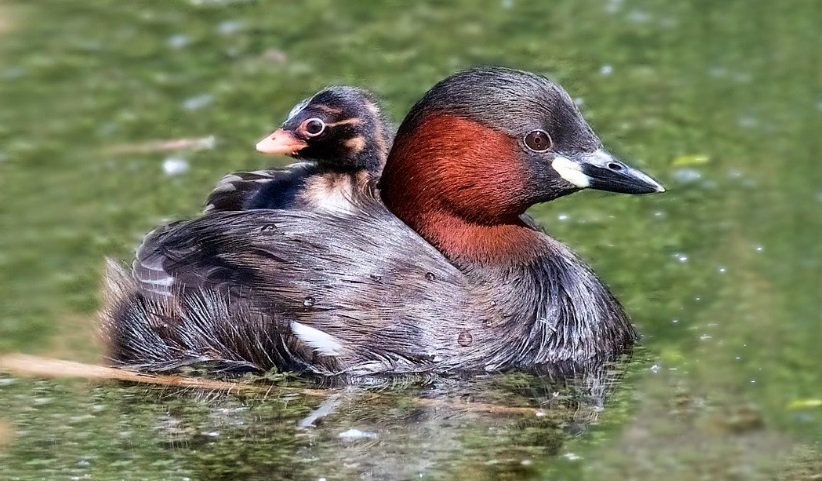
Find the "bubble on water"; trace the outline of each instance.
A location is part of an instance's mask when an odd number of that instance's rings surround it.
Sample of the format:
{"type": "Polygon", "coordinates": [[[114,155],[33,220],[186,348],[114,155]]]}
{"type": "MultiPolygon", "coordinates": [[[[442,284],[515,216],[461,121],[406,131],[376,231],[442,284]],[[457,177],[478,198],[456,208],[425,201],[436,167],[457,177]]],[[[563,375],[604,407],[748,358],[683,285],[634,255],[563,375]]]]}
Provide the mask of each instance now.
{"type": "Polygon", "coordinates": [[[758,185],[756,180],[749,178],[742,179],[741,184],[741,185],[747,188],[752,188],[757,186],[758,185]]]}
{"type": "Polygon", "coordinates": [[[657,364],[655,364],[650,367],[650,371],[655,374],[661,371],[661,366],[657,364]]]}
{"type": "Polygon", "coordinates": [[[184,34],[176,34],[169,37],[166,41],[167,45],[172,48],[176,49],[180,49],[186,47],[191,41],[190,37],[184,34]]]}
{"type": "Polygon", "coordinates": [[[605,5],[605,11],[612,14],[617,13],[623,4],[624,0],[606,0],[605,5]]]}
{"type": "Polygon", "coordinates": [[[569,219],[569,215],[565,213],[560,213],[557,217],[559,221],[566,221],[569,219]]]}
{"type": "Polygon", "coordinates": [[[117,122],[110,121],[101,123],[97,129],[97,132],[102,135],[109,135],[117,131],[120,127],[117,122]]]}
{"type": "Polygon", "coordinates": [[[613,66],[609,64],[605,64],[600,67],[599,71],[601,75],[608,76],[612,74],[613,72],[613,66]]]}
{"type": "Polygon", "coordinates": [[[577,461],[582,459],[582,457],[574,453],[568,452],[563,455],[563,457],[570,461],[577,461]]]}
{"type": "Polygon", "coordinates": [[[219,33],[226,35],[230,35],[236,33],[240,31],[244,28],[244,22],[233,20],[227,20],[218,24],[217,29],[219,33]]]}
{"type": "Polygon", "coordinates": [[[719,273],[723,274],[727,272],[727,268],[723,266],[719,266],[717,270],[718,270],[719,273]]]}
{"type": "Polygon", "coordinates": [[[637,9],[633,9],[635,10],[630,11],[626,17],[628,21],[638,24],[646,23],[652,20],[652,16],[648,11],[637,9]]]}
{"type": "Polygon", "coordinates": [[[188,0],[188,3],[194,6],[213,7],[254,3],[257,1],[255,0],[188,0]]]}
{"type": "Polygon", "coordinates": [[[2,78],[8,80],[13,80],[18,79],[24,76],[26,72],[25,68],[19,67],[10,67],[2,71],[2,78]]]}
{"type": "Polygon", "coordinates": [[[678,319],[672,319],[672,324],[677,324],[681,321],[678,319]]]}
{"type": "Polygon", "coordinates": [[[583,97],[575,97],[573,100],[575,104],[576,105],[581,107],[582,106],[585,104],[585,101],[583,97]]]}
{"type": "Polygon", "coordinates": [[[306,307],[311,307],[315,305],[315,298],[311,296],[308,296],[304,298],[303,305],[306,307]]]}
{"type": "Polygon", "coordinates": [[[676,27],[679,23],[677,19],[673,17],[664,17],[659,20],[659,25],[666,29],[670,29],[676,27]]]}
{"type": "Polygon", "coordinates": [[[721,66],[712,66],[707,70],[708,75],[714,78],[721,78],[726,76],[727,74],[727,69],[721,66]]]}
{"type": "Polygon", "coordinates": [[[699,340],[701,341],[705,341],[713,338],[712,337],[712,336],[708,334],[703,334],[699,336],[699,340]]]}
{"type": "Polygon", "coordinates": [[[743,115],[737,118],[737,122],[738,126],[745,129],[751,129],[757,127],[759,124],[759,120],[753,116],[747,115],[743,115]]]}
{"type": "Polygon", "coordinates": [[[202,94],[185,99],[182,103],[182,106],[185,110],[192,111],[198,110],[207,106],[212,103],[214,99],[213,95],[209,94],[202,94]]]}
{"type": "Polygon", "coordinates": [[[355,428],[351,428],[338,434],[339,438],[345,441],[354,441],[364,439],[378,439],[378,434],[374,432],[363,431],[355,428]]]}
{"type": "Polygon", "coordinates": [[[748,83],[752,80],[752,76],[750,73],[746,72],[739,72],[734,75],[733,80],[737,82],[738,83],[748,83]]]}
{"type": "Polygon", "coordinates": [[[702,178],[702,174],[699,170],[691,168],[679,168],[674,173],[674,178],[677,182],[682,183],[691,183],[698,180],[702,178]]]}
{"type": "Polygon", "coordinates": [[[519,463],[523,466],[530,466],[532,463],[533,462],[529,459],[524,459],[519,463]]]}
{"type": "Polygon", "coordinates": [[[162,168],[164,173],[168,176],[174,176],[182,174],[188,171],[190,167],[188,162],[186,159],[175,157],[169,157],[164,160],[162,164],[162,168]]]}
{"type": "Polygon", "coordinates": [[[753,246],[755,251],[758,252],[763,252],[764,250],[764,246],[760,244],[757,244],[753,246]]]}
{"type": "Polygon", "coordinates": [[[658,219],[661,219],[666,217],[666,213],[663,211],[655,211],[652,216],[658,219]]]}
{"type": "Polygon", "coordinates": [[[288,59],[288,55],[283,51],[275,48],[271,48],[263,52],[262,57],[264,60],[279,64],[285,63],[288,59]]]}
{"type": "Polygon", "coordinates": [[[687,262],[689,258],[688,258],[687,254],[677,252],[673,254],[672,253],[672,257],[681,263],[685,263],[687,262]]]}

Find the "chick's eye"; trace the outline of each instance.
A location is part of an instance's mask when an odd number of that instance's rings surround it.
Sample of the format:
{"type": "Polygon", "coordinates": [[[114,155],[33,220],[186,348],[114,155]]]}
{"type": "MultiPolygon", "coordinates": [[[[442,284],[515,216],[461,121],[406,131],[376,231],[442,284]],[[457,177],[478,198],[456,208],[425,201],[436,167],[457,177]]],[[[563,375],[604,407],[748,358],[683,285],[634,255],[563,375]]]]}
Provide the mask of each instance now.
{"type": "Polygon", "coordinates": [[[542,130],[534,130],[525,135],[524,141],[527,147],[532,150],[538,152],[543,152],[548,150],[552,145],[552,141],[548,133],[542,130]]]}
{"type": "Polygon", "coordinates": [[[326,125],[323,121],[317,118],[311,118],[304,122],[303,128],[307,135],[312,137],[320,135],[325,129],[326,125]]]}

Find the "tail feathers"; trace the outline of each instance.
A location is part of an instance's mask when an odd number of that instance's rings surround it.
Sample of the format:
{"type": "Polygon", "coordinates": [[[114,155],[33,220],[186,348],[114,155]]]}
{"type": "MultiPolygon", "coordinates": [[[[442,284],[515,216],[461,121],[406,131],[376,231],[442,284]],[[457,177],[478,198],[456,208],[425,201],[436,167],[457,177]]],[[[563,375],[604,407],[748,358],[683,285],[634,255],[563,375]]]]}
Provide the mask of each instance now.
{"type": "Polygon", "coordinates": [[[191,365],[208,365],[209,371],[251,372],[265,372],[277,366],[283,367],[285,360],[281,354],[287,353],[282,330],[277,328],[276,317],[255,312],[241,304],[232,305],[227,297],[215,291],[199,290],[180,292],[168,297],[142,291],[136,281],[117,263],[108,260],[104,305],[101,315],[102,334],[108,347],[107,357],[114,366],[142,371],[160,372],[174,370],[191,365]]]}

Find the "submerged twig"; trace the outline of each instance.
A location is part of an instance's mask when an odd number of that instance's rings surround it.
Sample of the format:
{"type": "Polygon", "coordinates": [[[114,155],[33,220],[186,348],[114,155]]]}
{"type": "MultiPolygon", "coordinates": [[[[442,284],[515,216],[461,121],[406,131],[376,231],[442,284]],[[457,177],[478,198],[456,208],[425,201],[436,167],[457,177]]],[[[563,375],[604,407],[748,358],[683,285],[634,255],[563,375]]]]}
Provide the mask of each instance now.
{"type": "MultiPolygon", "coordinates": [[[[148,374],[96,365],[17,353],[0,356],[0,371],[23,377],[38,377],[50,379],[81,378],[99,381],[117,381],[226,392],[253,392],[267,395],[275,386],[267,386],[256,383],[215,380],[177,375],[164,375],[148,374]]],[[[475,402],[457,402],[446,399],[413,398],[412,402],[419,406],[500,414],[533,415],[541,416],[545,414],[541,409],[529,407],[517,407],[475,402]]],[[[297,394],[326,398],[338,393],[331,390],[300,388],[282,386],[278,388],[297,394]]]]}
{"type": "Polygon", "coordinates": [[[199,138],[184,138],[152,141],[141,143],[116,145],[105,149],[105,154],[122,154],[141,153],[162,152],[184,150],[209,150],[214,148],[216,141],[215,136],[208,136],[199,138]]]}
{"type": "Polygon", "coordinates": [[[203,389],[230,392],[245,391],[266,392],[262,386],[246,383],[195,378],[176,375],[161,375],[145,374],[108,367],[63,360],[22,354],[9,354],[0,357],[0,370],[20,376],[31,377],[39,377],[52,379],[71,378],[82,378],[103,381],[113,380],[138,383],[178,387],[203,389]]]}

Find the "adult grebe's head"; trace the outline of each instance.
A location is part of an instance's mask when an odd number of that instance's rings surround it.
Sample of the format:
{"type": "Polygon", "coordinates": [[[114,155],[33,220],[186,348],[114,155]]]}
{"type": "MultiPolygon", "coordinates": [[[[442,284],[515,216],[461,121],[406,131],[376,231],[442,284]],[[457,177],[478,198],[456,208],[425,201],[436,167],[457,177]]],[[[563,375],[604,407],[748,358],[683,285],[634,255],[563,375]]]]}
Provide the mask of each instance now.
{"type": "Polygon", "coordinates": [[[587,188],[634,194],[661,192],[665,189],[649,176],[617,159],[606,151],[569,96],[560,86],[537,74],[497,67],[482,67],[457,73],[435,85],[412,109],[399,128],[380,185],[384,201],[393,212],[447,254],[464,254],[448,251],[469,248],[472,241],[463,235],[458,246],[443,237],[460,235],[447,233],[448,228],[459,231],[458,224],[489,227],[520,224],[519,216],[533,204],[547,201],[587,188]]]}

